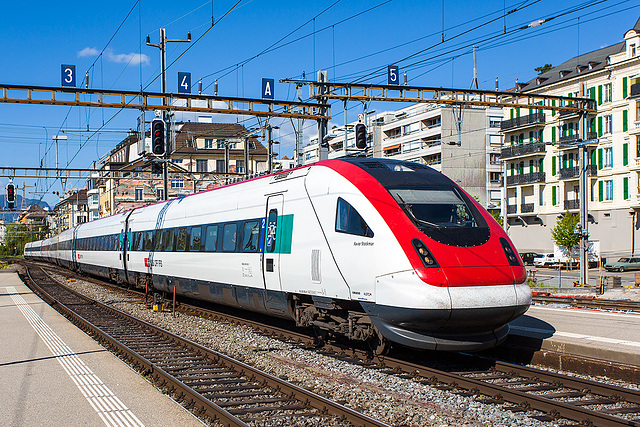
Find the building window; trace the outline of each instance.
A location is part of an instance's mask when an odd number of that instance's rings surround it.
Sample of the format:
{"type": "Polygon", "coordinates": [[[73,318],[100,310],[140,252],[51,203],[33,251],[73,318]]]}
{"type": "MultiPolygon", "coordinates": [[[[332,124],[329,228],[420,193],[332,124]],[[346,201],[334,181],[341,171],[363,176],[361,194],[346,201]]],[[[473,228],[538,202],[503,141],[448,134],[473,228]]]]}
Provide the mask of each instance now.
{"type": "Polygon", "coordinates": [[[500,154],[496,153],[490,153],[490,164],[497,165],[501,164],[500,158],[500,154]]]}
{"type": "Polygon", "coordinates": [[[498,183],[501,182],[501,173],[499,172],[490,172],[490,182],[498,183]]]}
{"type": "Polygon", "coordinates": [[[217,161],[216,159],[216,172],[219,173],[226,173],[225,162],[225,160],[218,159],[217,161]]]}
{"type": "Polygon", "coordinates": [[[164,189],[160,188],[156,188],[156,199],[159,200],[164,200],[164,189]]]}
{"type": "Polygon", "coordinates": [[[606,147],[608,148],[604,148],[603,152],[604,154],[604,167],[612,167],[612,148],[610,147],[606,147]]]}
{"type": "Polygon", "coordinates": [[[142,201],[143,199],[143,188],[135,188],[135,201],[142,201]]]}
{"type": "Polygon", "coordinates": [[[141,178],[142,176],[142,167],[135,167],[133,175],[134,178],[141,178]]]}
{"type": "Polygon", "coordinates": [[[245,167],[244,160],[237,160],[236,163],[236,172],[239,173],[245,173],[245,167]]]}
{"type": "Polygon", "coordinates": [[[225,141],[222,139],[218,139],[216,142],[216,148],[219,149],[224,149],[225,147],[225,141]]]}
{"type": "Polygon", "coordinates": [[[184,188],[184,180],[181,178],[173,178],[175,179],[171,179],[171,188],[174,189],[180,189],[184,188]]]}
{"type": "Polygon", "coordinates": [[[180,164],[182,163],[182,159],[177,158],[179,159],[177,159],[173,158],[172,157],[171,162],[176,164],[180,164]]]}
{"type": "Polygon", "coordinates": [[[494,128],[500,128],[501,124],[501,118],[495,117],[490,117],[489,120],[489,127],[494,128]]]}
{"type": "Polygon", "coordinates": [[[637,51],[636,44],[631,44],[630,47],[630,55],[631,57],[635,57],[637,55],[637,51]]]}
{"type": "Polygon", "coordinates": [[[604,85],[604,98],[603,102],[611,102],[612,100],[612,83],[609,83],[604,85]]]}
{"type": "Polygon", "coordinates": [[[196,172],[208,172],[208,161],[205,159],[196,159],[196,172]]]}
{"type": "Polygon", "coordinates": [[[204,149],[213,149],[213,139],[205,139],[204,149]]]}
{"type": "Polygon", "coordinates": [[[604,116],[604,132],[605,134],[609,134],[612,133],[612,116],[610,115],[606,115],[608,116],[604,116]]]}
{"type": "Polygon", "coordinates": [[[608,180],[604,182],[605,191],[604,192],[604,200],[610,201],[613,200],[613,182],[612,180],[608,180]]]}

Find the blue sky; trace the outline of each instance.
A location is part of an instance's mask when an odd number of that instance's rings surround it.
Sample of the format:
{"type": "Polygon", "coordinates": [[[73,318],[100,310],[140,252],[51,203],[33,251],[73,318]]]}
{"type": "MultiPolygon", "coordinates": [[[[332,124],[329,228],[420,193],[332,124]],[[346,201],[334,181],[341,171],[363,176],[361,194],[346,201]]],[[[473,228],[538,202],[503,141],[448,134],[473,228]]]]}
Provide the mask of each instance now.
{"type": "MultiPolygon", "coordinates": [[[[60,64],[74,64],[80,78],[89,70],[90,88],[103,89],[160,91],[160,50],[144,44],[148,33],[152,43],[158,43],[160,28],[166,28],[168,38],[185,39],[190,30],[192,43],[170,43],[168,49],[168,92],[177,92],[177,72],[191,72],[195,94],[198,80],[203,77],[204,93],[213,94],[213,80],[218,79],[219,95],[260,98],[261,78],[301,78],[303,71],[309,79],[319,69],[328,70],[329,80],[385,83],[384,68],[393,63],[408,74],[409,85],[468,88],[472,78],[472,44],[478,44],[478,74],[481,87],[492,90],[498,77],[500,91],[513,87],[516,78],[524,82],[536,76],[534,68],[549,63],[556,65],[580,53],[584,53],[622,41],[624,33],[640,18],[640,3],[631,0],[565,1],[540,0],[434,1],[396,0],[316,0],[312,1],[222,0],[209,1],[117,0],[106,2],[77,1],[55,2],[37,0],[26,3],[6,1],[2,8],[5,19],[0,30],[3,66],[0,70],[1,83],[41,86],[60,86],[60,64]],[[551,19],[536,27],[525,26],[541,19],[551,19]]],[[[56,152],[52,137],[64,130],[69,139],[59,142],[57,158],[60,166],[86,168],[109,151],[135,126],[138,111],[0,104],[0,166],[29,167],[56,166],[56,152]],[[102,128],[103,133],[85,132],[102,128]]],[[[280,154],[292,156],[294,139],[289,120],[274,119],[280,154]]],[[[56,204],[60,184],[39,182],[37,189],[50,204],[56,204]]],[[[275,99],[293,100],[296,87],[276,82],[275,99]]],[[[336,125],[343,122],[342,104],[336,104],[332,112],[336,125]]],[[[222,117],[226,121],[240,121],[249,127],[256,125],[256,119],[222,117]]],[[[361,111],[361,103],[350,103],[350,121],[361,111]]],[[[315,123],[306,121],[305,140],[316,131],[315,123]]],[[[404,106],[375,104],[368,108],[380,111],[404,106]]],[[[4,193],[7,178],[0,178],[0,193],[4,193]]],[[[83,187],[84,182],[69,182],[72,187],[83,187]]]]}

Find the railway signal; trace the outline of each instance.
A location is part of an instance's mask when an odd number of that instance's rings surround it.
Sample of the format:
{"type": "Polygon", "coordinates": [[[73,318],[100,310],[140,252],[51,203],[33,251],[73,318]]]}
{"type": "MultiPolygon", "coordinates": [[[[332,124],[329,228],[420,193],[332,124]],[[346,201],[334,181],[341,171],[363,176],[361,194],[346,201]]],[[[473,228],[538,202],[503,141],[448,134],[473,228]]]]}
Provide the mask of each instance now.
{"type": "Polygon", "coordinates": [[[154,155],[162,156],[165,152],[165,122],[161,119],[153,119],[151,127],[152,147],[152,151],[154,155]]]}
{"type": "Polygon", "coordinates": [[[15,188],[14,184],[10,182],[7,186],[6,191],[7,189],[7,201],[8,207],[10,210],[14,209],[15,203],[15,188]]]}
{"type": "Polygon", "coordinates": [[[361,150],[366,149],[367,145],[367,132],[366,127],[363,123],[358,123],[355,127],[355,139],[356,147],[361,150]]]}

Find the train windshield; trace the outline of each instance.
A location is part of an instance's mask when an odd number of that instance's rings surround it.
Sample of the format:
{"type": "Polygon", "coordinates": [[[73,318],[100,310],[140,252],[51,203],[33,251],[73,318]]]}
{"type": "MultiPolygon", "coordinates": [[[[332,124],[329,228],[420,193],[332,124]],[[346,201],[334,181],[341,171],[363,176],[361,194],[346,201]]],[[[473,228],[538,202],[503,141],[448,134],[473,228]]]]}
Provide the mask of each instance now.
{"type": "Polygon", "coordinates": [[[430,188],[390,188],[389,192],[419,230],[431,238],[439,242],[455,246],[473,246],[485,243],[489,238],[489,229],[486,222],[478,210],[469,200],[454,187],[430,188]]]}

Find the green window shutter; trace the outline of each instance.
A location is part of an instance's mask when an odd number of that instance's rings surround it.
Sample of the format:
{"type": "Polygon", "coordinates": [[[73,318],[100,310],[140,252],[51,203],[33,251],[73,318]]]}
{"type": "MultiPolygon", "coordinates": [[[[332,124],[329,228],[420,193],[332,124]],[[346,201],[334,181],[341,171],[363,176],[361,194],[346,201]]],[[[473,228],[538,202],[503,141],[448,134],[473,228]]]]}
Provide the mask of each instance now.
{"type": "MultiPolygon", "coordinates": [[[[556,102],[554,98],[551,102],[551,104],[554,108],[556,106],[556,102]]],[[[556,111],[554,110],[552,110],[552,116],[556,114],[556,111]]]]}
{"type": "Polygon", "coordinates": [[[602,169],[603,167],[603,150],[604,149],[600,148],[598,150],[598,169],[602,169]]]}
{"type": "Polygon", "coordinates": [[[603,134],[603,119],[602,117],[598,117],[597,120],[597,127],[598,137],[601,137],[603,134]]]}
{"type": "Polygon", "coordinates": [[[533,142],[533,131],[530,131],[529,134],[529,142],[533,142]]]}
{"type": "MultiPolygon", "coordinates": [[[[628,110],[623,110],[623,132],[627,132],[628,130],[628,110]]],[[[637,101],[636,104],[638,104],[637,101]]]]}
{"type": "Polygon", "coordinates": [[[543,136],[543,130],[540,130],[538,133],[538,141],[542,143],[543,141],[544,143],[543,136]]]}
{"type": "Polygon", "coordinates": [[[562,157],[562,168],[565,169],[567,168],[567,154],[564,154],[562,157]]]}
{"type": "Polygon", "coordinates": [[[556,139],[556,128],[554,125],[552,128],[552,142],[557,142],[556,139]]]}
{"type": "Polygon", "coordinates": [[[568,167],[573,167],[573,155],[569,155],[568,158],[568,167]]]}
{"type": "Polygon", "coordinates": [[[626,166],[628,165],[628,143],[624,143],[623,146],[623,165],[626,166]]]}
{"type": "Polygon", "coordinates": [[[510,109],[510,119],[513,119],[514,117],[514,109],[510,109]]]}
{"type": "Polygon", "coordinates": [[[601,105],[602,103],[603,93],[602,89],[602,85],[599,85],[598,88],[598,105],[601,105]]]}
{"type": "Polygon", "coordinates": [[[591,159],[590,163],[591,165],[595,165],[596,163],[596,150],[592,150],[591,153],[591,159]]]}
{"type": "Polygon", "coordinates": [[[599,181],[598,184],[598,198],[600,202],[602,202],[604,198],[604,194],[603,181],[599,181]]]}
{"type": "Polygon", "coordinates": [[[538,167],[538,171],[541,173],[545,172],[544,171],[543,164],[544,166],[544,159],[540,159],[539,162],[538,167]]]}
{"type": "Polygon", "coordinates": [[[529,115],[533,115],[533,108],[529,108],[529,115]]]}
{"type": "Polygon", "coordinates": [[[589,90],[589,95],[590,99],[595,100],[596,98],[596,94],[595,89],[596,89],[595,87],[591,87],[589,90]]]}
{"type": "Polygon", "coordinates": [[[596,122],[595,118],[591,118],[590,121],[590,131],[594,133],[596,132],[596,122]]]}
{"type": "Polygon", "coordinates": [[[524,133],[520,133],[522,134],[519,134],[519,144],[523,144],[524,142],[524,133]]]}
{"type": "Polygon", "coordinates": [[[514,163],[510,163],[510,175],[513,176],[515,175],[514,167],[514,163]]]}
{"type": "Polygon", "coordinates": [[[556,160],[556,156],[553,156],[552,159],[552,175],[555,176],[557,172],[556,160]]]}
{"type": "Polygon", "coordinates": [[[557,203],[557,188],[558,187],[554,186],[552,188],[552,204],[554,207],[557,203]]]}
{"type": "Polygon", "coordinates": [[[519,164],[519,174],[522,175],[524,174],[524,161],[521,161],[519,164]]]}
{"type": "Polygon", "coordinates": [[[623,196],[625,200],[628,200],[629,198],[629,179],[628,177],[624,177],[623,180],[623,196]]]}
{"type": "Polygon", "coordinates": [[[516,117],[520,117],[521,113],[521,109],[519,108],[517,108],[516,111],[516,117]]]}
{"type": "Polygon", "coordinates": [[[622,85],[623,99],[626,99],[628,94],[628,84],[627,77],[624,77],[622,81],[622,85]]]}
{"type": "Polygon", "coordinates": [[[531,173],[531,175],[534,171],[534,162],[535,161],[531,160],[529,162],[529,173],[531,173]]]}
{"type": "Polygon", "coordinates": [[[573,135],[573,123],[569,123],[568,126],[568,133],[570,136],[573,135]]]}

